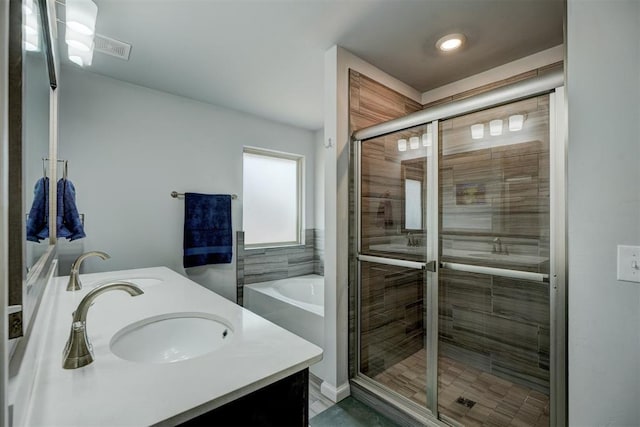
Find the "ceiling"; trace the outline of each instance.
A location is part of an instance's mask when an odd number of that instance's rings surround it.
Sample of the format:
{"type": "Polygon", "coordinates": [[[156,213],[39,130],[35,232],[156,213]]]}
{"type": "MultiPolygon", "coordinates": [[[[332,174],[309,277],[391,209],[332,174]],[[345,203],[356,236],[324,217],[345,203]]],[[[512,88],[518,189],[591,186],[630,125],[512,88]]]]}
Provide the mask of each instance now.
{"type": "Polygon", "coordinates": [[[455,81],[562,43],[563,0],[94,0],[99,9],[95,32],[133,45],[130,60],[125,61],[96,52],[90,71],[125,81],[311,130],[320,129],[323,124],[323,87],[324,53],[336,43],[421,92],[455,81]],[[464,50],[455,54],[439,55],[434,46],[438,37],[451,32],[465,33],[467,40],[464,50]]]}

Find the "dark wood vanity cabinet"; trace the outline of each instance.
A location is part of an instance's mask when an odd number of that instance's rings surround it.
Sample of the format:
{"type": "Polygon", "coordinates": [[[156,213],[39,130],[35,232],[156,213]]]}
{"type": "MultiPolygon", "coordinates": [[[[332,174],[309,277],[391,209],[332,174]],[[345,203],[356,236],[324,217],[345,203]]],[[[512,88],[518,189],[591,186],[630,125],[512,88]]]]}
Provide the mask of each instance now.
{"type": "Polygon", "coordinates": [[[304,427],[308,426],[308,383],[309,379],[308,368],[294,374],[233,401],[179,425],[186,427],[228,427],[253,426],[304,427]]]}

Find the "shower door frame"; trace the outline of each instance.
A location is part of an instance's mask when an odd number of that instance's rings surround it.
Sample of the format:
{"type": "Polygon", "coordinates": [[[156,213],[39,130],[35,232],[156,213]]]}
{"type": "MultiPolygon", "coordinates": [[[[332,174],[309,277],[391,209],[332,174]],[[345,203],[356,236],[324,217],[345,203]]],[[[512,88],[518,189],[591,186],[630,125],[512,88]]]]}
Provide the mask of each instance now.
{"type": "MultiPolygon", "coordinates": [[[[453,103],[418,112],[355,132],[352,139],[354,160],[353,165],[354,188],[355,240],[352,260],[355,264],[355,338],[348,343],[352,348],[354,375],[349,381],[377,396],[372,400],[381,404],[388,413],[401,411],[409,417],[431,425],[445,425],[438,414],[438,272],[441,267],[439,252],[439,204],[440,198],[438,178],[439,142],[439,121],[545,94],[550,95],[549,124],[550,152],[550,262],[549,283],[550,305],[550,425],[567,425],[567,303],[566,190],[566,175],[567,119],[563,72],[552,73],[500,88],[453,103]],[[426,263],[421,263],[361,255],[361,145],[367,140],[432,122],[433,148],[427,162],[428,179],[426,204],[427,222],[426,263]],[[384,387],[360,373],[360,321],[361,273],[360,264],[369,261],[412,268],[423,268],[426,273],[424,281],[426,336],[425,344],[427,357],[426,387],[427,405],[418,409],[418,405],[405,398],[397,398],[384,387]],[[433,272],[426,268],[434,260],[433,272]]],[[[455,424],[454,420],[446,420],[455,424]]]]}

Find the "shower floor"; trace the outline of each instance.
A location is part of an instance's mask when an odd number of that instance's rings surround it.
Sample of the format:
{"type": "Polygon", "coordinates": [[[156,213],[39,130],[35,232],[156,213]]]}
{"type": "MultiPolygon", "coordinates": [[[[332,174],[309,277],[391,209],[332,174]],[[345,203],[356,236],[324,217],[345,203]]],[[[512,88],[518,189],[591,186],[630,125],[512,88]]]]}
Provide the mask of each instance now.
{"type": "MultiPolygon", "coordinates": [[[[439,359],[439,413],[467,426],[549,426],[549,398],[544,394],[520,385],[514,384],[506,380],[441,355],[439,359]],[[472,407],[458,402],[460,397],[476,402],[472,407]]],[[[419,404],[426,405],[426,356],[424,348],[377,375],[374,379],[393,390],[419,404]]]]}

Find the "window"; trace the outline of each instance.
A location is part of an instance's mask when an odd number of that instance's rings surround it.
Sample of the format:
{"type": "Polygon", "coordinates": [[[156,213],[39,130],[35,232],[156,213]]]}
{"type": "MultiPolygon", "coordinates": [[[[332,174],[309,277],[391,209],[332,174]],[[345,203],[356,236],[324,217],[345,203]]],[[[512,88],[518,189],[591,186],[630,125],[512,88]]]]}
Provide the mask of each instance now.
{"type": "Polygon", "coordinates": [[[243,226],[245,234],[245,246],[250,247],[279,246],[302,244],[302,178],[303,158],[299,156],[245,147],[243,155],[243,226]]]}

